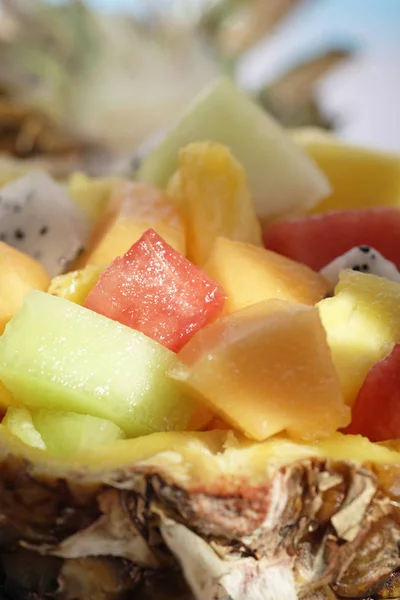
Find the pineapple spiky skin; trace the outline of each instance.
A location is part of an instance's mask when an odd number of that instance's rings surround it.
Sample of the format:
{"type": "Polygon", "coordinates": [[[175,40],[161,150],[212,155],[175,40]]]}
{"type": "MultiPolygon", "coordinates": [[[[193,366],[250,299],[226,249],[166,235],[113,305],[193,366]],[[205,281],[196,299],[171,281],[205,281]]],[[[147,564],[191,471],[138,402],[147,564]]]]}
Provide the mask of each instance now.
{"type": "Polygon", "coordinates": [[[159,599],[190,600],[255,600],[278,600],[352,598],[389,598],[396,585],[395,573],[400,566],[398,543],[400,538],[399,479],[400,454],[396,451],[353,436],[339,436],[309,447],[280,437],[261,444],[251,444],[226,431],[191,434],[156,434],[135,440],[121,441],[95,454],[77,457],[73,462],[51,458],[43,451],[28,448],[0,428],[0,568],[5,592],[12,598],[27,597],[26,588],[39,599],[70,600],[121,600],[131,593],[143,600],[159,599]],[[23,579],[15,574],[26,564],[31,566],[23,579]]]}

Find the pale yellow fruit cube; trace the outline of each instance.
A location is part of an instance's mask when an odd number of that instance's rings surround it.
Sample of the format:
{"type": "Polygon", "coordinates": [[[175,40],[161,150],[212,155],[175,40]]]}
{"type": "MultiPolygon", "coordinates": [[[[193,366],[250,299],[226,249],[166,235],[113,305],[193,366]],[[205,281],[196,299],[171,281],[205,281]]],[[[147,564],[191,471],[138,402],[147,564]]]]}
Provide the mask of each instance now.
{"type": "Polygon", "coordinates": [[[322,300],[318,305],[322,321],[326,331],[334,363],[338,372],[344,397],[347,404],[353,405],[360,388],[370,368],[391,351],[394,343],[400,342],[400,284],[377,276],[345,269],[342,273],[333,298],[322,300]]]}
{"type": "Polygon", "coordinates": [[[220,236],[230,239],[261,245],[261,228],[251,197],[244,170],[226,147],[220,144],[209,142],[192,143],[182,150],[179,157],[179,179],[179,183],[180,205],[185,218],[187,234],[187,246],[188,258],[194,263],[202,266],[207,260],[215,240],[220,236]]]}

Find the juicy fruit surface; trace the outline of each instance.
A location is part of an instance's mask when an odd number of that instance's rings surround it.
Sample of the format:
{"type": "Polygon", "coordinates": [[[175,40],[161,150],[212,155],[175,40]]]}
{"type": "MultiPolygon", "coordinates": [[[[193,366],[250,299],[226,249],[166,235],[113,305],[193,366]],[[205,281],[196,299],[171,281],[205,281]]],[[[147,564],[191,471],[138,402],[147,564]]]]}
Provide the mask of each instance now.
{"type": "Polygon", "coordinates": [[[127,435],[143,435],[156,430],[185,429],[192,407],[173,382],[166,377],[166,370],[176,364],[176,355],[144,335],[66,300],[40,292],[31,291],[28,295],[21,310],[8,325],[0,341],[0,379],[17,400],[32,408],[47,408],[64,411],[82,413],[110,420],[123,429],[127,435]]]}
{"type": "Polygon", "coordinates": [[[400,210],[396,208],[370,208],[372,209],[334,211],[329,213],[307,217],[301,217],[275,223],[264,229],[264,243],[267,248],[303,263],[318,271],[337,257],[356,246],[365,245],[374,247],[387,259],[393,262],[400,268],[400,210]]]}
{"type": "Polygon", "coordinates": [[[85,303],[86,307],[143,333],[172,350],[177,351],[185,344],[196,331],[218,316],[222,309],[225,299],[224,291],[215,282],[167,244],[154,230],[148,230],[126,255],[117,259],[101,276],[99,281],[90,293],[85,303]]]}
{"type": "Polygon", "coordinates": [[[117,257],[125,254],[147,229],[152,228],[158,232],[168,243],[178,251],[185,255],[186,245],[184,227],[179,209],[174,205],[165,192],[144,184],[126,182],[116,189],[110,202],[116,207],[119,207],[114,217],[109,219],[107,224],[103,228],[100,222],[100,233],[96,232],[93,244],[83,259],[85,264],[100,265],[108,265],[117,257]]]}
{"type": "Polygon", "coordinates": [[[370,368],[390,352],[394,343],[400,341],[400,284],[383,278],[354,271],[348,270],[341,273],[339,283],[336,287],[334,297],[321,301],[318,306],[323,324],[327,333],[328,342],[332,352],[332,357],[340,379],[345,402],[352,405],[370,368]]]}
{"type": "Polygon", "coordinates": [[[323,277],[305,266],[268,250],[249,244],[218,238],[215,243],[204,269],[206,273],[221,285],[227,295],[224,311],[230,313],[250,305],[272,298],[307,304],[314,304],[323,298],[329,288],[323,277]]]}
{"type": "Polygon", "coordinates": [[[400,438],[400,345],[396,344],[389,355],[372,366],[365,379],[352,408],[352,422],[346,429],[346,433],[360,434],[366,436],[373,442],[378,442],[400,438]]]}
{"type": "Polygon", "coordinates": [[[400,206],[400,159],[398,155],[370,150],[342,143],[331,136],[309,135],[302,133],[293,137],[295,141],[316,163],[330,182],[332,189],[332,193],[312,210],[318,212],[326,212],[331,210],[350,209],[359,209],[377,206],[400,206]]]}
{"type": "Polygon", "coordinates": [[[19,309],[23,303],[23,299],[30,289],[37,289],[42,291],[46,291],[49,285],[50,279],[43,266],[37,261],[28,255],[0,241],[0,335],[4,330],[6,324],[19,309]]]}
{"type": "Polygon", "coordinates": [[[189,143],[200,141],[211,141],[226,145],[245,169],[258,216],[262,219],[268,219],[272,215],[281,214],[298,207],[311,207],[328,194],[330,189],[327,180],[312,161],[292,142],[279,125],[232,83],[226,79],[219,79],[208,88],[201,97],[196,100],[179,122],[167,135],[157,148],[146,157],[137,174],[138,179],[156,185],[165,186],[176,169],[180,150],[189,143]]]}
{"type": "Polygon", "coordinates": [[[197,265],[203,265],[207,259],[215,239],[220,236],[235,240],[261,245],[261,228],[255,213],[243,168],[233,157],[227,148],[218,144],[206,142],[192,144],[182,150],[179,155],[180,205],[185,218],[187,231],[188,258],[197,265]]]}
{"type": "Polygon", "coordinates": [[[123,432],[114,422],[96,417],[74,413],[62,412],[47,410],[38,410],[33,412],[32,417],[33,424],[43,440],[48,451],[53,455],[58,456],[71,457],[76,454],[90,452],[103,445],[109,444],[125,437],[123,432]]]}
{"type": "Polygon", "coordinates": [[[87,267],[58,276],[52,279],[47,293],[63,298],[80,305],[83,305],[89,293],[97,282],[104,269],[103,267],[92,265],[88,265],[87,267]]]}
{"type": "Polygon", "coordinates": [[[198,397],[226,422],[253,439],[262,440],[283,430],[303,439],[314,439],[326,437],[349,422],[349,410],[345,407],[323,328],[316,308],[275,300],[268,300],[242,310],[221,319],[199,332],[183,349],[178,356],[183,365],[171,370],[171,375],[181,382],[183,387],[198,397]]]}

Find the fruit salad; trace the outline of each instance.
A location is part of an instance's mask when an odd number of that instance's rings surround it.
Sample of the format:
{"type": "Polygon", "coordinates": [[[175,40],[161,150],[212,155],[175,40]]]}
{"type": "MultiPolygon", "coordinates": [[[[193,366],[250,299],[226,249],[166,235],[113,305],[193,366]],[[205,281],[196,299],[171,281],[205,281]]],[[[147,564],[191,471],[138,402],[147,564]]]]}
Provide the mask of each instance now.
{"type": "Polygon", "coordinates": [[[40,171],[9,181],[0,191],[0,598],[50,600],[223,600],[374,600],[400,598],[400,247],[400,157],[350,146],[320,132],[285,130],[228,80],[221,79],[206,89],[161,141],[144,155],[131,179],[111,175],[96,179],[80,172],[61,182],[40,171]]]}

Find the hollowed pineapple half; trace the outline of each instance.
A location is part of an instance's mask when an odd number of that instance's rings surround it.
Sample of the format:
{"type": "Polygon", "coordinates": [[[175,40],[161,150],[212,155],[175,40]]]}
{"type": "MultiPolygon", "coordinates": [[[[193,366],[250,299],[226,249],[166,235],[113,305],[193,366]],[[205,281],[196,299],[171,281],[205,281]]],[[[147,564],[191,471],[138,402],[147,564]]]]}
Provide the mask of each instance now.
{"type": "Polygon", "coordinates": [[[400,597],[399,557],[400,523],[400,455],[395,448],[371,443],[362,437],[339,434],[310,446],[279,435],[261,443],[251,443],[226,430],[197,433],[159,433],[116,443],[71,462],[52,458],[42,451],[25,446],[0,426],[0,538],[1,598],[24,598],[68,600],[170,599],[175,600],[316,600],[340,598],[369,599],[400,597]]]}

